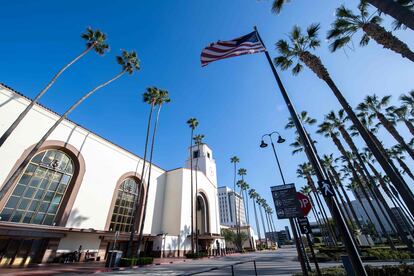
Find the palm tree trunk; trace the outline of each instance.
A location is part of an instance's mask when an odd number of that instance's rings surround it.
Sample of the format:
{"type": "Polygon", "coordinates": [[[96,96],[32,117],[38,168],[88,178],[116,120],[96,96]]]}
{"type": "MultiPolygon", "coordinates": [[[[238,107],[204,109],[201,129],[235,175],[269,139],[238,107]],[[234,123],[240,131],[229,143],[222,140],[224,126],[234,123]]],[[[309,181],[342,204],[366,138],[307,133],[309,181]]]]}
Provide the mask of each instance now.
{"type": "Polygon", "coordinates": [[[397,157],[396,158],[396,159],[398,163],[403,170],[403,172],[407,173],[407,174],[410,178],[414,180],[414,175],[408,166],[401,158],[397,157]]]}
{"type": "Polygon", "coordinates": [[[191,179],[190,181],[190,185],[191,185],[190,189],[191,197],[190,195],[191,202],[190,206],[191,210],[191,221],[190,225],[191,229],[191,252],[194,253],[195,251],[194,232],[194,198],[193,179],[193,154],[192,150],[193,144],[194,130],[192,127],[191,131],[190,150],[190,167],[191,165],[190,174],[191,179]]]}
{"type": "Polygon", "coordinates": [[[262,211],[261,205],[259,204],[258,208],[259,208],[261,219],[263,228],[265,241],[266,243],[266,248],[267,246],[267,242],[266,231],[265,224],[262,211]]]}
{"type": "Polygon", "coordinates": [[[270,217],[271,223],[273,227],[274,232],[273,233],[274,241],[277,242],[278,242],[277,239],[276,230],[277,232],[272,215],[270,213],[270,217]]]}
{"type": "Polygon", "coordinates": [[[237,213],[237,209],[236,192],[236,183],[237,167],[235,162],[234,165],[234,181],[233,185],[234,201],[234,214],[236,226],[236,233],[239,234],[238,224],[237,213]]]}
{"type": "Polygon", "coordinates": [[[247,191],[245,188],[244,192],[245,194],[244,198],[245,196],[245,204],[246,202],[245,210],[245,214],[247,225],[249,225],[249,208],[247,191]]]}
{"type": "Polygon", "coordinates": [[[376,112],[376,115],[379,120],[384,127],[404,149],[410,156],[414,161],[414,151],[408,145],[398,131],[392,124],[382,113],[376,112]]]}
{"type": "Polygon", "coordinates": [[[338,185],[341,190],[350,211],[353,217],[355,222],[360,230],[362,227],[357,216],[352,204],[347,193],[346,192],[341,181],[338,173],[332,165],[330,168],[336,181],[338,185]]]}
{"type": "Polygon", "coordinates": [[[325,244],[328,244],[328,238],[327,238],[329,235],[328,231],[325,228],[325,227],[321,221],[321,218],[320,218],[318,213],[316,209],[316,205],[315,205],[312,197],[310,192],[308,196],[311,202],[312,207],[313,205],[312,211],[316,221],[318,224],[321,231],[321,236],[323,237],[325,244]]]}
{"type": "Polygon", "coordinates": [[[348,219],[349,226],[353,229],[355,229],[356,228],[353,221],[346,204],[343,197],[340,192],[338,187],[339,185],[333,177],[331,173],[331,172],[328,171],[328,176],[330,180],[333,185],[332,185],[336,191],[336,192],[339,197],[341,204],[342,211],[346,216],[348,219]]]}
{"type": "Polygon", "coordinates": [[[409,49],[408,45],[403,42],[396,37],[390,32],[386,31],[383,27],[375,23],[369,22],[362,25],[362,30],[371,38],[379,44],[383,46],[384,48],[389,49],[414,62],[414,53],[409,49]]]}
{"type": "Polygon", "coordinates": [[[394,214],[389,207],[387,203],[379,190],[376,185],[375,181],[371,175],[366,167],[364,162],[358,150],[351,137],[347,132],[343,126],[340,126],[339,128],[342,135],[349,146],[356,156],[361,166],[360,168],[357,161],[355,163],[359,172],[364,178],[367,185],[374,197],[383,214],[394,233],[395,237],[397,234],[394,229],[394,226],[397,231],[400,238],[403,242],[407,244],[407,245],[411,252],[413,249],[412,241],[407,238],[403,230],[400,226],[397,219],[394,214]],[[388,216],[392,221],[392,223],[389,221],[388,216]],[[382,208],[382,205],[384,209],[385,207],[385,212],[382,208]],[[371,182],[371,185],[367,184],[371,182]]]}
{"type": "Polygon", "coordinates": [[[258,233],[259,241],[261,241],[260,225],[259,222],[257,215],[256,207],[255,198],[252,198],[253,202],[254,211],[256,226],[258,233]]]}
{"type": "Polygon", "coordinates": [[[329,223],[327,215],[317,192],[315,193],[314,191],[314,194],[318,207],[319,208],[323,223],[324,223],[324,225],[328,231],[331,240],[330,242],[334,244],[332,245],[337,245],[337,241],[335,233],[329,223]]]}
{"type": "Polygon", "coordinates": [[[347,101],[329,75],[328,71],[324,66],[319,58],[306,51],[300,56],[300,60],[304,62],[313,72],[329,86],[341,105],[367,145],[383,169],[402,196],[411,213],[414,214],[414,197],[409,188],[394,170],[387,160],[387,157],[382,154],[367,130],[360,121],[347,101]]]}
{"type": "Polygon", "coordinates": [[[404,123],[412,135],[414,135],[414,126],[410,121],[406,120],[404,120],[404,123]]]}
{"type": "MultiPolygon", "coordinates": [[[[397,236],[397,233],[395,229],[396,227],[398,231],[398,222],[379,190],[377,189],[375,180],[372,177],[366,169],[366,171],[362,170],[360,164],[355,161],[354,163],[355,167],[360,175],[363,179],[367,187],[380,210],[383,216],[389,225],[394,235],[397,236]],[[392,221],[391,223],[390,218],[392,221]]],[[[404,240],[404,237],[400,235],[401,239],[404,240]]],[[[403,233],[401,231],[398,232],[403,233]]]]}
{"type": "Polygon", "coordinates": [[[85,100],[97,91],[102,88],[114,81],[123,75],[126,71],[122,71],[114,77],[104,83],[99,85],[87,93],[69,108],[54,124],[43,136],[20,164],[7,181],[1,188],[0,193],[0,199],[2,199],[16,180],[21,175],[23,171],[40,148],[50,135],[58,126],[62,121],[66,119],[71,112],[85,100]]]}
{"type": "Polygon", "coordinates": [[[82,51],[81,54],[76,57],[60,69],[54,76],[46,86],[46,87],[41,90],[40,92],[19,115],[15,121],[12,124],[0,138],[0,148],[8,138],[24,118],[31,109],[40,99],[50,88],[56,81],[61,74],[72,65],[81,58],[89,52],[95,46],[94,44],[82,51]]]}
{"type": "Polygon", "coordinates": [[[407,8],[405,7],[393,0],[366,0],[366,1],[375,7],[380,11],[391,16],[397,20],[397,21],[401,22],[409,28],[413,30],[414,30],[414,13],[407,8]]]}
{"type": "MultiPolygon", "coordinates": [[[[197,206],[198,188],[198,166],[199,158],[197,158],[196,163],[195,182],[196,182],[195,189],[195,227],[196,233],[195,238],[195,249],[198,254],[199,251],[199,246],[198,241],[199,237],[198,226],[198,217],[197,206]]],[[[197,149],[200,155],[200,144],[198,144],[197,149]]]]}
{"type": "Polygon", "coordinates": [[[146,216],[146,212],[148,201],[148,197],[150,188],[152,167],[152,162],[154,147],[156,134],[158,125],[160,112],[162,107],[161,103],[158,108],[158,109],[154,126],[152,137],[150,152],[149,168],[147,184],[147,192],[145,193],[145,197],[143,207],[143,214],[140,226],[138,241],[137,256],[139,257],[140,255],[143,242],[143,233],[145,222],[146,216]]]}
{"type": "MultiPolygon", "coordinates": [[[[151,105],[148,121],[147,125],[146,136],[144,151],[143,164],[140,181],[139,186],[140,184],[140,193],[138,197],[136,199],[134,203],[134,215],[132,218],[132,222],[130,235],[127,248],[127,252],[126,256],[131,258],[132,252],[132,246],[133,240],[135,233],[135,229],[136,219],[138,216],[138,208],[140,200],[141,190],[143,189],[144,183],[144,177],[146,164],[146,160],[148,144],[149,137],[152,118],[155,103],[154,101],[151,105]]],[[[148,192],[148,188],[146,192],[147,194],[148,192]]],[[[145,189],[144,192],[145,194],[145,189]]]]}

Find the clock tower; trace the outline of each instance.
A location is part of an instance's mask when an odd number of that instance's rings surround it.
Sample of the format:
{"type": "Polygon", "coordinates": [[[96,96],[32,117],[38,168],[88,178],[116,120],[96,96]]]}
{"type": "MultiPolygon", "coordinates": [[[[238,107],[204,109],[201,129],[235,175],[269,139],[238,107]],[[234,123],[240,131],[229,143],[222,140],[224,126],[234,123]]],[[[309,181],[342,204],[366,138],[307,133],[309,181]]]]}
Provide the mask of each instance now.
{"type": "MultiPolygon", "coordinates": [[[[189,152],[193,157],[193,170],[197,170],[197,165],[199,171],[203,172],[212,183],[217,187],[217,183],[216,164],[213,158],[212,151],[207,145],[203,143],[198,146],[194,144],[189,152]]],[[[189,155],[186,162],[186,168],[191,168],[191,161],[189,155]]]]}

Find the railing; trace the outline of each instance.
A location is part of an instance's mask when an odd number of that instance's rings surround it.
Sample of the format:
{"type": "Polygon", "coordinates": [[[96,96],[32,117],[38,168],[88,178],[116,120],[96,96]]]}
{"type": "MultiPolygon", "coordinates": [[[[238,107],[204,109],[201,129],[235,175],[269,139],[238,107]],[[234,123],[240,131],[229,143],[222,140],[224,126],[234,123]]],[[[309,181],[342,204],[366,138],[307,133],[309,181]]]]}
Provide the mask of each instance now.
{"type": "Polygon", "coordinates": [[[185,274],[181,274],[178,276],[186,276],[197,275],[205,273],[210,272],[217,270],[221,270],[225,269],[229,267],[231,268],[231,275],[234,276],[235,274],[235,266],[251,262],[253,262],[254,271],[255,275],[254,273],[255,276],[259,275],[257,273],[256,260],[251,260],[247,261],[238,262],[228,265],[218,266],[206,269],[201,271],[185,274]]]}

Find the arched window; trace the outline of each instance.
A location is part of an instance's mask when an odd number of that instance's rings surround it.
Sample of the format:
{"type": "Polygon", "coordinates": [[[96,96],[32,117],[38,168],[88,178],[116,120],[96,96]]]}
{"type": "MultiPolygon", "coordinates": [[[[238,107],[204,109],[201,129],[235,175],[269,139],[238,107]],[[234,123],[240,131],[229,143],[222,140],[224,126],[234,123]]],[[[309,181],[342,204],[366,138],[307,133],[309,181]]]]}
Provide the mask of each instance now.
{"type": "Polygon", "coordinates": [[[14,189],[0,215],[2,221],[50,225],[54,225],[56,216],[63,198],[74,173],[74,163],[68,155],[61,151],[55,149],[51,149],[39,153],[33,157],[14,189]]]}
{"type": "Polygon", "coordinates": [[[114,207],[109,229],[112,231],[128,232],[131,230],[133,214],[134,210],[134,205],[139,192],[138,188],[138,184],[135,178],[126,178],[119,187],[117,196],[114,207]]]}

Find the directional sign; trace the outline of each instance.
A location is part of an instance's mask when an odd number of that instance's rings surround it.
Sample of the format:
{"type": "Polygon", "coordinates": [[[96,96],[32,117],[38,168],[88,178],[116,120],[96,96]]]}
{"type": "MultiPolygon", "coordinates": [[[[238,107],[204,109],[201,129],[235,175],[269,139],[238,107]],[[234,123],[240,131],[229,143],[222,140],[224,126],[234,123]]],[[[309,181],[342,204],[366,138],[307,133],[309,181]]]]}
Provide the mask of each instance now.
{"type": "Polygon", "coordinates": [[[312,208],[309,197],[303,194],[304,193],[297,192],[296,194],[298,199],[300,203],[300,206],[302,210],[304,216],[307,216],[310,211],[312,208]]]}
{"type": "Polygon", "coordinates": [[[306,235],[308,234],[312,234],[312,231],[310,226],[309,221],[307,217],[299,217],[298,220],[299,226],[301,233],[306,235]]]}
{"type": "Polygon", "coordinates": [[[296,190],[294,184],[283,185],[275,186],[271,187],[272,195],[274,201],[276,212],[278,219],[282,219],[299,217],[303,216],[302,210],[301,210],[299,201],[296,196],[296,190]]]}
{"type": "Polygon", "coordinates": [[[333,197],[334,195],[334,191],[332,185],[329,180],[321,180],[323,181],[318,181],[319,186],[320,190],[324,197],[333,197]]]}

